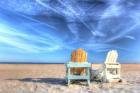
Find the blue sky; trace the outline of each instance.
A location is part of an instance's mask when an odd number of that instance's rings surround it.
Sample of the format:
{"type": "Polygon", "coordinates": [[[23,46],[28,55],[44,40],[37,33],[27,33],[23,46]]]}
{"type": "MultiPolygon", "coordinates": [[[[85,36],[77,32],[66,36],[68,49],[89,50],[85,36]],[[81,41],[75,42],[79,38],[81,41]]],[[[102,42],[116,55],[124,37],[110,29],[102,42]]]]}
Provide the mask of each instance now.
{"type": "Polygon", "coordinates": [[[0,62],[34,62],[38,63],[43,62],[49,63],[58,62],[68,62],[70,59],[71,50],[72,51],[78,48],[84,48],[88,53],[88,61],[93,63],[104,62],[106,55],[108,51],[114,49],[118,51],[119,55],[118,61],[122,63],[140,63],[140,36],[139,38],[140,30],[140,0],[1,0],[0,3],[0,62]]]}

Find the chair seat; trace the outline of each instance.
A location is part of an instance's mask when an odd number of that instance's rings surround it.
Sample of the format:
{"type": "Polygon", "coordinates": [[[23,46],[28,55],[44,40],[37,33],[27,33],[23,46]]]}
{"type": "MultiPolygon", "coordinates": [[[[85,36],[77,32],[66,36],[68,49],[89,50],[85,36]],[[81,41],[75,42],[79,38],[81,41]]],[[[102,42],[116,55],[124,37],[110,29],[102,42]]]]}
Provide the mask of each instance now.
{"type": "Polygon", "coordinates": [[[85,62],[80,63],[76,62],[68,62],[67,64],[66,62],[66,67],[80,67],[78,68],[83,67],[91,67],[91,63],[85,62]]]}
{"type": "Polygon", "coordinates": [[[122,66],[119,64],[105,64],[105,67],[108,68],[120,68],[122,66]]]}

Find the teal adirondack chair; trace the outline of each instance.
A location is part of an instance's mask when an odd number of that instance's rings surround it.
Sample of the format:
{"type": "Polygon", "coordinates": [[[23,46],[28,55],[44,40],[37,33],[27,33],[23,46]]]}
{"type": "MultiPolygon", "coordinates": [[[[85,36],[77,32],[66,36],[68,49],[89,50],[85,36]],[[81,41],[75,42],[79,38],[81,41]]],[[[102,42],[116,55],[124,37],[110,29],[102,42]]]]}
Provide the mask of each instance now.
{"type": "Polygon", "coordinates": [[[65,64],[66,66],[66,77],[68,85],[69,86],[71,82],[71,80],[87,80],[87,84],[90,85],[90,73],[91,63],[85,62],[81,63],[75,62],[69,62],[65,64]],[[81,68],[81,67],[86,69],[86,73],[84,75],[80,75],[79,73],[79,75],[75,74],[71,74],[71,68],[81,68]]]}

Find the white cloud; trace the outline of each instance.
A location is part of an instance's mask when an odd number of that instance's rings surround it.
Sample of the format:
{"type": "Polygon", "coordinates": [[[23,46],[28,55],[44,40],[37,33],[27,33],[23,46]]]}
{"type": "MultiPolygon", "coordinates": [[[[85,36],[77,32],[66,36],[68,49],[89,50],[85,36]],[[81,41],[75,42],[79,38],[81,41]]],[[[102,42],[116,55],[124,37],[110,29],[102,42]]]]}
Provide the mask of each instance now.
{"type": "Polygon", "coordinates": [[[47,39],[39,36],[26,33],[21,32],[16,30],[16,29],[8,27],[2,24],[0,24],[0,42],[3,43],[7,44],[7,45],[15,47],[19,49],[25,50],[27,52],[39,53],[40,52],[50,52],[56,50],[61,49],[60,45],[58,44],[61,42],[58,42],[54,39],[56,38],[54,38],[49,35],[46,36],[48,36],[47,39]],[[33,43],[39,43],[45,45],[44,47],[40,45],[36,44],[33,43]]]}

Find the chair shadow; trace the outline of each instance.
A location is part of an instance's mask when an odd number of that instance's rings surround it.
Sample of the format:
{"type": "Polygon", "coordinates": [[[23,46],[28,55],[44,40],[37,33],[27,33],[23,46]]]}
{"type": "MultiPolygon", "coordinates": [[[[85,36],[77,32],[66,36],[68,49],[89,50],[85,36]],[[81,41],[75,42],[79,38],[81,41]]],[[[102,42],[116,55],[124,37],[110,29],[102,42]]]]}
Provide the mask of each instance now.
{"type": "Polygon", "coordinates": [[[61,78],[24,78],[22,79],[6,79],[9,80],[17,80],[23,82],[27,82],[40,83],[44,83],[56,85],[66,85],[67,84],[65,79],[61,78]]]}

